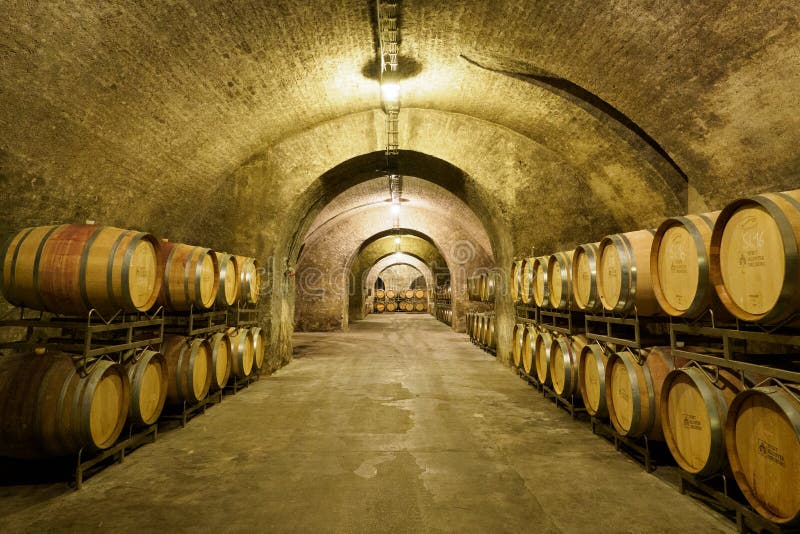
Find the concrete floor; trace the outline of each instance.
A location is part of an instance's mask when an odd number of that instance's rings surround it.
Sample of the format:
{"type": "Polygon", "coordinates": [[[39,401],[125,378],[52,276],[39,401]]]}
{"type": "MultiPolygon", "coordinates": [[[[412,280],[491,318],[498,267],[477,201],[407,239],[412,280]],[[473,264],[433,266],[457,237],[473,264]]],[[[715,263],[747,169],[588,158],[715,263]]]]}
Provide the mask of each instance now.
{"type": "Polygon", "coordinates": [[[509,370],[427,315],[371,316],[344,333],[295,335],[296,357],[290,365],[191,421],[186,428],[163,433],[157,441],[90,479],[81,491],[68,491],[64,484],[0,487],[0,532],[55,530],[74,531],[192,531],[253,532],[296,531],[323,532],[425,532],[448,531],[501,532],[734,532],[730,523],[643,469],[534,391],[509,370]]]}

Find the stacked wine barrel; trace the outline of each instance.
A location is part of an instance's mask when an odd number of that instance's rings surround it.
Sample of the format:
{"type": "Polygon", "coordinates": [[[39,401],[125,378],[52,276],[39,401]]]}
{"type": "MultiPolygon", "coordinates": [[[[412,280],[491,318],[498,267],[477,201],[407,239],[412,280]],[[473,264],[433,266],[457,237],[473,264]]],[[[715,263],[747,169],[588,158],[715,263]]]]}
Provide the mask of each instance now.
{"type": "Polygon", "coordinates": [[[484,302],[494,302],[497,290],[500,286],[499,282],[500,278],[499,274],[494,272],[490,272],[474,276],[468,278],[467,282],[468,294],[469,300],[484,302]]]}
{"type": "Polygon", "coordinates": [[[497,346],[496,325],[495,313],[486,313],[468,312],[466,315],[467,329],[467,333],[472,341],[478,345],[490,351],[495,351],[497,346]]]}
{"type": "MultiPolygon", "coordinates": [[[[74,354],[43,350],[0,357],[0,455],[14,457],[39,457],[60,456],[108,448],[116,442],[126,424],[145,427],[157,423],[166,404],[194,403],[203,400],[209,392],[223,388],[236,368],[235,353],[227,332],[204,338],[167,337],[161,346],[119,355],[116,362],[101,359],[78,368],[74,354]]],[[[257,304],[260,293],[260,275],[256,259],[211,251],[207,248],[163,241],[143,232],[89,224],[68,224],[23,229],[9,238],[0,252],[1,269],[0,288],[5,299],[13,305],[85,320],[93,310],[108,318],[118,312],[135,314],[163,307],[168,313],[205,310],[257,304]]],[[[250,330],[252,361],[248,374],[263,365],[265,337],[262,329],[255,327],[250,330]]]]}
{"type": "Polygon", "coordinates": [[[376,289],[373,301],[373,311],[377,313],[392,312],[426,312],[428,309],[428,291],[423,289],[411,289],[399,290],[391,289],[387,290],[381,289],[376,289]]]}
{"type": "MultiPolygon", "coordinates": [[[[514,364],[561,394],[578,391],[587,410],[593,417],[608,418],[619,435],[665,441],[680,468],[701,478],[730,471],[753,509],[778,525],[800,523],[800,385],[775,381],[746,385],[741,372],[675,357],[667,346],[635,350],[549,334],[534,324],[517,322],[513,331],[512,357],[514,364]]],[[[721,211],[668,218],[654,230],[647,229],[606,236],[601,240],[547,256],[517,259],[511,266],[510,292],[514,301],[546,308],[628,316],[666,316],[695,320],[712,315],[718,324],[739,321],[756,323],[769,332],[788,323],[796,327],[800,304],[800,190],[764,194],[732,202],[721,211]]]]}
{"type": "Polygon", "coordinates": [[[435,313],[436,319],[448,325],[452,325],[453,317],[453,313],[452,309],[448,308],[443,308],[437,307],[435,313]]]}

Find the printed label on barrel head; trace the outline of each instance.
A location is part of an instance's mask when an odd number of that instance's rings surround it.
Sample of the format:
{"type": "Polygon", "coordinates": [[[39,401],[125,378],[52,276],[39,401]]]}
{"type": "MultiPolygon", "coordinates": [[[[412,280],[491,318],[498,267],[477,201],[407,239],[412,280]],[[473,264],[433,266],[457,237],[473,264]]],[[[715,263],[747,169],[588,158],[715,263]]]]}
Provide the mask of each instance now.
{"type": "Polygon", "coordinates": [[[758,439],[758,454],[770,461],[783,467],[785,466],[785,459],[776,446],[763,439],[758,439]]]}
{"type": "Polygon", "coordinates": [[[692,430],[702,430],[702,423],[695,415],[691,414],[681,414],[682,421],[684,428],[692,430]]]}

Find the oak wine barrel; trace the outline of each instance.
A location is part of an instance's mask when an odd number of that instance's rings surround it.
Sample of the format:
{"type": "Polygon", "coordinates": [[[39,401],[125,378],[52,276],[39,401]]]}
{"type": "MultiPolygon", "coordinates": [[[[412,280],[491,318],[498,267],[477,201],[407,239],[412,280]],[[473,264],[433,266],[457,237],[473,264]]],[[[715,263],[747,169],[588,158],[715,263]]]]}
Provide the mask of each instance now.
{"type": "Polygon", "coordinates": [[[378,313],[380,313],[384,312],[385,308],[385,304],[381,302],[379,302],[375,304],[375,308],[378,313]]]}
{"type": "Polygon", "coordinates": [[[230,339],[232,350],[232,376],[236,378],[247,378],[252,374],[254,366],[254,340],[252,334],[248,329],[242,328],[229,328],[227,332],[230,339]]]}
{"type": "Polygon", "coordinates": [[[534,258],[532,265],[532,291],[534,304],[539,307],[550,307],[550,292],[547,276],[547,265],[549,257],[544,256],[534,258]]]}
{"type": "Polygon", "coordinates": [[[404,296],[407,299],[412,299],[414,296],[414,290],[410,289],[405,291],[404,296]]]}
{"type": "Polygon", "coordinates": [[[520,297],[523,304],[534,304],[534,270],[533,268],[536,258],[530,257],[523,260],[521,268],[521,280],[520,297]]]}
{"type": "Polygon", "coordinates": [[[80,449],[91,450],[106,449],[114,444],[122,431],[128,416],[131,394],[130,384],[125,368],[121,365],[103,360],[97,362],[84,378],[78,373],[70,355],[57,352],[48,352],[44,354],[16,354],[0,357],[0,456],[19,458],[58,457],[77,453],[80,449]]]}
{"type": "Polygon", "coordinates": [[[375,294],[375,298],[380,299],[384,299],[385,297],[385,291],[382,289],[378,289],[375,294]]]}
{"type": "Polygon", "coordinates": [[[630,351],[622,351],[611,354],[606,365],[606,402],[611,423],[620,435],[631,437],[647,436],[651,440],[663,440],[660,403],[662,387],[667,374],[674,369],[674,360],[669,347],[655,347],[641,350],[636,358],[630,351]]]}
{"type": "Polygon", "coordinates": [[[692,364],[688,367],[673,370],[666,376],[661,395],[661,420],[665,440],[674,459],[683,470],[699,476],[708,476],[721,471],[728,463],[724,435],[725,424],[729,407],[734,397],[745,388],[738,376],[725,369],[705,368],[692,364]]]}
{"type": "Polygon", "coordinates": [[[486,318],[484,325],[482,343],[490,348],[496,348],[495,323],[495,317],[489,314],[486,318]]]}
{"type": "Polygon", "coordinates": [[[201,247],[169,242],[162,242],[160,248],[160,257],[164,270],[164,283],[158,301],[166,309],[172,311],[187,311],[191,309],[207,310],[213,306],[219,289],[219,268],[216,255],[211,249],[201,247]]]}
{"type": "Polygon", "coordinates": [[[151,234],[105,226],[81,224],[26,228],[16,233],[6,242],[0,254],[2,269],[0,273],[0,287],[6,300],[13,305],[60,314],[83,315],[94,308],[104,315],[121,310],[127,312],[148,311],[155,303],[163,282],[163,265],[158,258],[159,243],[151,234]]]}
{"type": "Polygon", "coordinates": [[[234,306],[237,302],[240,283],[239,276],[239,269],[236,257],[230,254],[215,252],[219,269],[219,286],[216,299],[216,304],[223,308],[234,306]]]}
{"type": "Polygon", "coordinates": [[[149,350],[143,350],[137,354],[134,360],[126,367],[131,390],[131,398],[128,418],[133,424],[148,426],[154,424],[159,418],[163,410],[167,395],[167,387],[168,373],[166,360],[160,352],[149,350]]]}
{"type": "Polygon", "coordinates": [[[713,304],[716,296],[710,277],[710,245],[713,226],[720,212],[669,218],[660,225],[655,234],[650,253],[650,266],[654,294],[662,310],[669,315],[679,317],[696,318],[705,313],[713,304]]]}
{"type": "Polygon", "coordinates": [[[722,303],[734,316],[742,320],[772,324],[781,322],[800,310],[800,189],[786,192],[765,194],[735,201],[724,208],[717,219],[711,238],[710,257],[711,266],[710,270],[711,280],[722,303]]]}
{"type": "Polygon", "coordinates": [[[556,394],[566,398],[579,393],[580,389],[579,380],[580,367],[579,362],[580,353],[587,342],[585,337],[581,335],[572,337],[560,336],[555,338],[550,346],[549,367],[549,373],[553,389],[556,394]]]}
{"type": "Polygon", "coordinates": [[[211,352],[211,378],[210,391],[217,391],[224,388],[228,382],[232,371],[232,350],[231,341],[227,333],[222,332],[212,335],[208,340],[211,352]]]}
{"type": "Polygon", "coordinates": [[[573,308],[572,281],[572,265],[574,250],[553,253],[548,259],[547,270],[547,275],[549,291],[549,300],[552,307],[561,310],[568,310],[573,308]]]}
{"type": "Polygon", "coordinates": [[[514,366],[518,368],[521,367],[521,363],[523,343],[523,339],[526,327],[525,323],[516,323],[513,328],[512,345],[512,357],[514,366]]]}
{"type": "Polygon", "coordinates": [[[606,398],[606,368],[608,357],[602,347],[596,343],[585,345],[581,350],[579,356],[579,369],[578,376],[581,395],[585,408],[590,415],[601,418],[608,417],[606,398]]]}
{"type": "Polygon", "coordinates": [[[393,290],[386,290],[385,295],[387,299],[393,299],[397,296],[395,291],[393,290]]]}
{"type": "Polygon", "coordinates": [[[265,330],[256,326],[249,329],[253,339],[254,371],[259,371],[263,366],[265,360],[267,339],[265,330]]]}
{"type": "Polygon", "coordinates": [[[235,256],[239,270],[239,286],[238,295],[241,304],[257,304],[261,293],[261,273],[258,261],[254,258],[242,256],[235,256]]]}
{"type": "Polygon", "coordinates": [[[415,311],[420,312],[424,312],[426,308],[426,304],[421,302],[415,304],[415,311]]]}
{"type": "Polygon", "coordinates": [[[602,311],[603,306],[598,293],[597,282],[599,251],[599,243],[579,244],[573,254],[572,268],[573,292],[574,302],[580,310],[591,313],[602,311]]]}
{"type": "Polygon", "coordinates": [[[654,232],[648,229],[631,232],[606,236],[599,244],[599,265],[597,275],[597,284],[600,300],[606,310],[625,314],[636,311],[639,316],[655,315],[661,311],[653,291],[650,269],[650,253],[654,232]]]}
{"type": "Polygon", "coordinates": [[[397,306],[396,302],[392,301],[391,301],[387,303],[386,307],[386,311],[391,312],[393,312],[397,310],[397,306]]]}
{"type": "Polygon", "coordinates": [[[725,440],[730,464],[739,487],[748,501],[760,515],[778,524],[800,524],[800,386],[763,386],[745,390],[736,396],[730,406],[725,427],[725,440]]]}
{"type": "Polygon", "coordinates": [[[414,298],[418,299],[422,299],[425,298],[425,294],[426,294],[425,290],[420,289],[416,289],[414,292],[414,298]]]}
{"type": "Polygon", "coordinates": [[[212,360],[211,347],[207,340],[200,338],[190,338],[182,336],[167,336],[162,346],[162,353],[167,363],[168,376],[167,403],[171,405],[193,404],[205,399],[210,389],[213,364],[212,360]]]}
{"type": "Polygon", "coordinates": [[[534,359],[536,375],[541,384],[551,384],[549,359],[551,346],[553,342],[553,336],[548,332],[541,330],[537,334],[534,346],[534,359]]]}
{"type": "Polygon", "coordinates": [[[532,377],[535,370],[534,358],[536,346],[536,341],[539,332],[535,325],[533,323],[528,324],[523,335],[522,348],[522,354],[521,358],[523,371],[532,377]]]}
{"type": "Polygon", "coordinates": [[[512,264],[510,273],[509,288],[512,300],[514,303],[521,301],[522,297],[522,268],[523,260],[515,260],[512,264]]]}

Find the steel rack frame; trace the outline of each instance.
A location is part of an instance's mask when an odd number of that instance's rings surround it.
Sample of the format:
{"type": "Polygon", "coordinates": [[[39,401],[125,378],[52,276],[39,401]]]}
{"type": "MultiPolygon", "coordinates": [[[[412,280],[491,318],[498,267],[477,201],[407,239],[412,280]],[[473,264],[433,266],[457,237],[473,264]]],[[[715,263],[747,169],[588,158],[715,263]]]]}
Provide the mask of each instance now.
{"type": "Polygon", "coordinates": [[[599,315],[586,313],[584,317],[585,327],[585,334],[588,339],[618,345],[623,345],[631,348],[640,349],[648,345],[666,344],[668,337],[668,321],[664,318],[655,317],[641,318],[634,307],[634,313],[630,316],[619,316],[606,313],[605,311],[599,315]],[[666,330],[663,334],[652,334],[645,331],[650,326],[666,330]]]}
{"type": "Polygon", "coordinates": [[[613,426],[594,416],[590,418],[591,429],[594,434],[601,436],[610,441],[614,444],[616,450],[626,452],[628,456],[636,461],[645,468],[646,472],[651,473],[656,470],[656,465],[650,440],[645,436],[638,438],[632,438],[620,435],[613,426]]]}
{"type": "Polygon", "coordinates": [[[566,397],[555,392],[551,386],[544,384],[541,388],[544,398],[551,398],[557,406],[564,409],[570,414],[573,419],[577,418],[579,414],[587,413],[586,409],[582,404],[582,399],[574,394],[566,397]]]}
{"type": "Polygon", "coordinates": [[[209,394],[202,400],[196,403],[189,403],[183,401],[181,410],[174,413],[169,413],[167,409],[160,417],[160,421],[178,421],[183,429],[187,423],[197,415],[205,413],[208,407],[221,403],[222,397],[222,390],[220,390],[209,394]]]}
{"type": "Polygon", "coordinates": [[[538,311],[539,319],[538,324],[543,328],[555,333],[570,335],[583,334],[586,330],[586,325],[585,320],[580,322],[579,312],[556,310],[548,310],[542,309],[538,311]]]}
{"type": "Polygon", "coordinates": [[[128,436],[118,441],[115,445],[96,454],[89,454],[89,459],[83,459],[86,454],[82,448],[77,454],[74,473],[75,489],[80,490],[86,478],[116,463],[123,463],[127,454],[147,443],[153,443],[157,441],[158,433],[158,425],[154,424],[143,428],[137,428],[132,425],[128,427],[128,436]],[[95,468],[105,462],[110,458],[114,459],[103,467],[95,468]]]}
{"type": "Polygon", "coordinates": [[[188,312],[172,312],[165,315],[165,329],[172,333],[193,337],[211,333],[221,332],[228,328],[228,310],[220,310],[196,311],[192,306],[188,312]]]}

